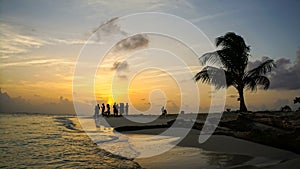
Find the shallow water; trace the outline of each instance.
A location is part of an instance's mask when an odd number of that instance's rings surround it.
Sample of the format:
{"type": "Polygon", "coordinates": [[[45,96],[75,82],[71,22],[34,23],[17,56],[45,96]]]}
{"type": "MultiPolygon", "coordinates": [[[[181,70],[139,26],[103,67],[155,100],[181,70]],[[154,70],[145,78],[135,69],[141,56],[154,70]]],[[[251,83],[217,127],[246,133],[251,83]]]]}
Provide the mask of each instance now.
{"type": "Polygon", "coordinates": [[[250,162],[254,157],[245,155],[233,154],[228,154],[217,152],[207,151],[200,148],[184,147],[179,147],[174,145],[174,141],[178,140],[178,138],[174,136],[143,134],[124,134],[113,131],[111,127],[105,127],[101,125],[101,119],[99,125],[93,118],[80,118],[79,121],[74,119],[72,120],[79,124],[76,126],[82,125],[85,130],[93,141],[98,144],[99,147],[113,153],[130,158],[137,158],[136,161],[146,168],[210,168],[210,169],[238,167],[243,168],[248,168],[253,165],[251,164],[244,165],[244,163],[250,162]],[[179,167],[178,165],[178,161],[182,161],[179,167]]]}
{"type": "Polygon", "coordinates": [[[139,168],[139,165],[131,160],[126,159],[112,154],[106,151],[101,149],[90,140],[86,133],[76,129],[71,121],[64,117],[37,115],[0,115],[0,155],[0,168],[62,168],[139,168]]]}
{"type": "MultiPolygon", "coordinates": [[[[142,138],[150,136],[148,135],[135,134],[125,135],[119,134],[113,131],[112,128],[101,126],[97,128],[93,119],[88,118],[82,121],[87,128],[83,130],[77,118],[73,117],[38,115],[0,115],[0,168],[140,168],[140,165],[133,161],[120,156],[131,157],[138,157],[142,152],[138,150],[148,150],[142,153],[148,153],[153,154],[156,143],[160,145],[159,149],[167,148],[177,138],[167,137],[156,139],[148,139],[146,143],[142,138]],[[149,146],[154,148],[151,148],[153,152],[149,151],[149,146]]],[[[193,166],[197,168],[248,168],[250,167],[259,168],[252,165],[258,163],[257,160],[263,160],[263,164],[270,162],[274,163],[273,161],[242,155],[229,154],[207,151],[198,148],[180,147],[175,147],[169,151],[149,159],[136,160],[146,167],[148,165],[153,167],[153,163],[158,163],[154,167],[174,168],[168,164],[173,160],[175,161],[182,160],[183,164],[187,167],[194,162],[193,166]]]]}

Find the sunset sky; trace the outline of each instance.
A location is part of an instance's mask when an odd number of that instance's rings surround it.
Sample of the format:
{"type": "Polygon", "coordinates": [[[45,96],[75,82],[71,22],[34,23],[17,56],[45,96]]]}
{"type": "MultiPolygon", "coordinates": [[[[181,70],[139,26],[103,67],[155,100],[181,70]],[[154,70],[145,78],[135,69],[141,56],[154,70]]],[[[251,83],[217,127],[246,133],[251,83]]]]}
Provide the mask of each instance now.
{"type": "MultiPolygon", "coordinates": [[[[89,92],[93,93],[98,103],[107,102],[130,102],[131,108],[151,114],[158,114],[161,106],[166,104],[168,110],[173,113],[183,110],[190,111],[189,106],[193,105],[195,101],[192,88],[193,84],[198,85],[196,90],[200,92],[200,112],[206,112],[210,105],[210,98],[214,94],[209,85],[196,84],[192,81],[191,76],[201,70],[201,66],[197,61],[197,56],[181,42],[173,38],[155,34],[142,34],[118,42],[95,68],[96,74],[92,74],[95,87],[93,91],[86,90],[87,93],[75,93],[72,81],[78,56],[86,54],[83,48],[86,43],[96,46],[95,50],[90,50],[87,54],[98,56],[98,47],[110,41],[111,35],[126,38],[127,30],[120,25],[125,21],[120,18],[127,15],[144,12],[161,12],[171,14],[185,19],[193,24],[206,35],[196,45],[201,46],[201,54],[213,51],[213,47],[209,42],[206,37],[213,43],[215,38],[223,35],[227,32],[234,32],[242,36],[251,48],[250,68],[257,65],[266,57],[274,59],[277,65],[276,71],[269,75],[271,82],[270,90],[264,91],[259,90],[254,93],[246,92],[246,103],[249,110],[278,110],[281,106],[288,105],[296,110],[300,105],[293,105],[293,100],[296,96],[300,96],[300,9],[300,2],[296,0],[285,1],[267,0],[232,1],[166,0],[148,0],[144,1],[132,0],[125,1],[111,0],[103,1],[89,0],[85,1],[77,0],[46,1],[32,0],[17,1],[13,0],[0,0],[0,63],[1,111],[43,112],[50,113],[73,113],[73,94],[80,97],[76,102],[90,108],[92,113],[95,100],[84,96],[89,92]],[[94,34],[101,25],[105,25],[101,37],[108,37],[104,40],[93,41],[94,34]],[[168,71],[172,72],[179,78],[175,79],[168,71]],[[174,54],[181,59],[174,60],[174,54]],[[181,60],[188,66],[182,66],[181,60]],[[148,110],[151,104],[153,109],[148,110]],[[156,68],[164,68],[164,71],[156,68]],[[152,50],[156,48],[163,50],[152,50]],[[180,106],[181,101],[185,103],[180,106]]],[[[226,108],[238,109],[237,94],[234,88],[228,88],[226,95],[226,108]]],[[[86,68],[94,68],[91,64],[86,64],[86,68]]]]}

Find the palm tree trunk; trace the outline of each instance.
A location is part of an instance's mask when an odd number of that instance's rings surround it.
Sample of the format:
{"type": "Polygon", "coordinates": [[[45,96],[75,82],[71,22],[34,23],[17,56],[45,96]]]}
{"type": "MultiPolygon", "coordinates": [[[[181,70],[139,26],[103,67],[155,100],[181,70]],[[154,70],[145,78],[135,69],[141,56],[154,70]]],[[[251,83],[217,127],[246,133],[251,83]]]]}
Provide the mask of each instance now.
{"type": "Polygon", "coordinates": [[[242,89],[238,89],[239,96],[240,106],[240,111],[243,112],[247,112],[247,108],[245,104],[244,95],[244,90],[242,89]]]}

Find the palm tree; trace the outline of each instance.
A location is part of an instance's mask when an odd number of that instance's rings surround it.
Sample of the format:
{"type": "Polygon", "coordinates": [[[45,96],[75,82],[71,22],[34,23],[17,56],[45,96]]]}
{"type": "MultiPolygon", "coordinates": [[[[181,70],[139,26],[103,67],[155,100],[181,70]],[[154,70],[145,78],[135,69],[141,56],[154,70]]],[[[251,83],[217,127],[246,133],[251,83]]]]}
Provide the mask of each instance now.
{"type": "Polygon", "coordinates": [[[240,111],[247,111],[244,98],[244,90],[256,91],[259,84],[266,90],[270,87],[270,80],[264,75],[271,71],[275,66],[274,61],[270,59],[267,60],[257,67],[251,70],[247,70],[248,58],[250,55],[250,47],[246,45],[244,39],[240,36],[232,32],[228,32],[223,36],[216,38],[216,47],[219,47],[216,51],[204,54],[199,58],[201,63],[205,65],[208,63],[217,63],[218,67],[212,66],[206,66],[199,72],[194,76],[194,80],[196,81],[200,80],[204,83],[210,83],[214,85],[218,89],[232,86],[237,89],[239,95],[240,107],[240,111]],[[220,73],[221,72],[225,74],[226,83],[222,83],[218,78],[220,73]]]}

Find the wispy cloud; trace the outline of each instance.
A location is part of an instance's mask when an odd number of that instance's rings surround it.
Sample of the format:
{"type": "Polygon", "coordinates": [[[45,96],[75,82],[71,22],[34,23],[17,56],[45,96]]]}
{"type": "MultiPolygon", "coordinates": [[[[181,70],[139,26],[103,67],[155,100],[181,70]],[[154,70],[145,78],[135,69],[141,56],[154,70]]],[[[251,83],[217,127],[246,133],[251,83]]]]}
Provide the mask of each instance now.
{"type": "Polygon", "coordinates": [[[146,0],[142,1],[138,0],[125,0],[121,2],[117,0],[104,1],[92,0],[88,0],[88,4],[91,6],[97,7],[101,9],[103,8],[106,9],[114,9],[114,11],[123,11],[135,9],[137,10],[139,9],[143,9],[143,11],[158,10],[159,10],[165,7],[169,7],[172,5],[171,4],[176,6],[173,7],[176,7],[183,2],[186,3],[185,0],[179,0],[175,1],[175,3],[171,0],[167,1],[153,0],[146,0]]]}
{"type": "Polygon", "coordinates": [[[213,14],[203,16],[196,18],[191,19],[189,20],[193,23],[197,23],[202,21],[213,20],[215,19],[224,17],[239,11],[240,10],[232,10],[234,11],[229,11],[221,12],[213,14]]]}
{"type": "Polygon", "coordinates": [[[33,59],[21,60],[14,62],[0,63],[0,67],[20,66],[50,66],[59,64],[68,65],[74,65],[74,62],[72,61],[68,61],[64,59],[54,59],[40,58],[37,58],[33,59]]]}
{"type": "Polygon", "coordinates": [[[57,44],[72,45],[78,45],[93,44],[102,44],[102,42],[92,41],[94,40],[80,39],[65,39],[53,38],[49,38],[49,44],[53,44],[53,45],[57,44]]]}
{"type": "Polygon", "coordinates": [[[50,37],[43,35],[37,35],[37,33],[33,30],[27,30],[30,28],[25,28],[6,23],[0,23],[0,58],[7,58],[11,56],[13,56],[30,53],[34,49],[35,49],[48,45],[74,45],[97,44],[101,44],[103,43],[91,40],[87,41],[87,39],[85,38],[64,38],[50,37]],[[25,30],[22,29],[27,29],[25,30]]]}
{"type": "Polygon", "coordinates": [[[124,35],[128,34],[125,31],[121,30],[120,26],[118,24],[118,17],[115,17],[103,23],[99,26],[95,28],[92,32],[93,34],[95,33],[97,38],[96,41],[100,41],[104,39],[103,38],[107,37],[107,36],[120,34],[124,35]]]}
{"type": "Polygon", "coordinates": [[[3,57],[8,57],[12,55],[27,53],[30,49],[35,48],[41,48],[39,47],[46,45],[44,44],[48,44],[48,42],[40,38],[33,36],[21,34],[17,29],[11,25],[3,23],[0,23],[0,30],[1,28],[0,37],[0,55],[3,59],[3,57]]]}

